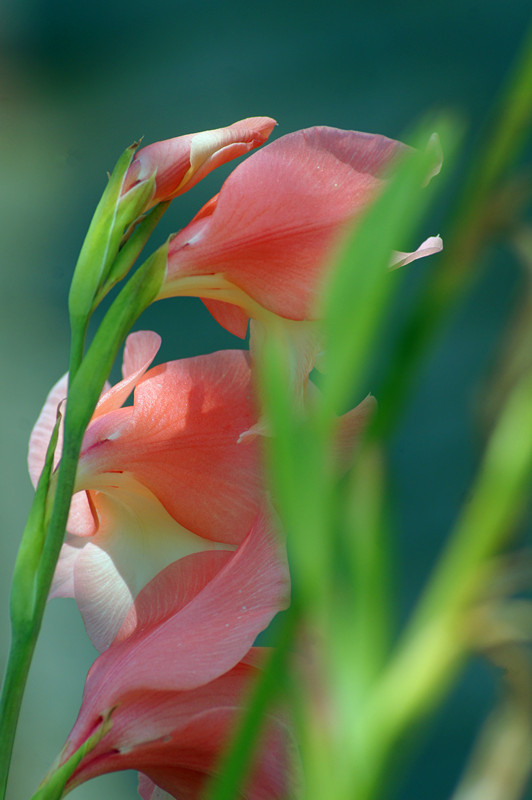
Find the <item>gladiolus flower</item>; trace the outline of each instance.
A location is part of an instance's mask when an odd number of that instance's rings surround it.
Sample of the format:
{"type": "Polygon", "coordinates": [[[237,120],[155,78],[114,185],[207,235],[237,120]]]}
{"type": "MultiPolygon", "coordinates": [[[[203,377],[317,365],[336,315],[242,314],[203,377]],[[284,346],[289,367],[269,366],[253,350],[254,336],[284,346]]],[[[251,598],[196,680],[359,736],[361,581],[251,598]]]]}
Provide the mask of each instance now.
{"type": "MultiPolygon", "coordinates": [[[[103,720],[110,719],[110,727],[93,750],[85,756],[67,784],[67,790],[98,775],[122,769],[136,769],[143,773],[140,784],[142,797],[151,797],[155,785],[179,800],[199,799],[206,780],[217,773],[217,764],[244,707],[247,691],[259,671],[260,648],[249,649],[257,635],[288,602],[289,582],[285,558],[266,518],[260,515],[236,552],[207,552],[194,554],[173,563],[151,581],[139,594],[114,642],[93,664],[87,678],[80,712],[61,757],[64,762],[91,736],[103,720]]],[[[288,734],[282,722],[273,716],[267,722],[257,758],[243,796],[250,799],[286,798],[288,779],[288,734]]]]}
{"type": "Polygon", "coordinates": [[[130,166],[124,182],[123,194],[155,172],[155,192],[150,205],[170,200],[188,190],[215,168],[263,144],[267,139],[276,123],[273,119],[266,117],[252,117],[234,123],[230,126],[182,136],[154,143],[138,150],[130,166]]]}
{"type": "MultiPolygon", "coordinates": [[[[233,550],[244,538],[258,509],[262,488],[257,438],[240,436],[256,424],[248,355],[241,351],[229,351],[166,363],[145,372],[160,345],[160,337],[146,331],[130,335],[124,353],[124,380],[103,394],[84,437],[67,535],[56,571],[51,596],[75,597],[92,640],[100,650],[109,645],[121,625],[137,592],[167,564],[190,553],[218,548],[233,550]],[[135,386],[134,405],[121,407],[135,386]]],[[[53,389],[31,436],[29,463],[34,484],[39,477],[58,402],[67,394],[65,378],[53,389]]]]}
{"type": "MultiPolygon", "coordinates": [[[[139,332],[129,335],[124,352],[123,380],[103,393],[84,437],[64,545],[56,568],[50,597],[75,597],[91,640],[100,651],[108,647],[122,624],[138,591],[169,563],[195,552],[217,549],[233,550],[245,537],[263,496],[260,434],[267,432],[256,415],[248,355],[242,351],[228,351],[163,364],[146,372],[159,347],[160,339],[155,333],[139,332]],[[134,388],[134,405],[121,407],[134,388]]],[[[66,397],[66,376],[52,389],[31,436],[29,458],[30,474],[35,485],[40,475],[58,404],[66,397]]],[[[371,396],[339,419],[336,453],[340,465],[347,463],[354,444],[374,405],[371,396]]],[[[61,440],[56,450],[56,463],[61,455],[61,440]]]]}
{"type": "MultiPolygon", "coordinates": [[[[349,225],[375,198],[385,184],[392,165],[409,149],[401,143],[381,136],[316,126],[281,137],[237,166],[222,186],[221,190],[171,242],[169,247],[167,276],[159,297],[190,294],[201,297],[215,318],[231,332],[244,337],[249,317],[265,322],[273,315],[290,320],[305,321],[318,319],[320,313],[319,302],[332,252],[349,225]]],[[[413,253],[400,255],[394,266],[440,251],[440,237],[431,237],[413,253]]]]}

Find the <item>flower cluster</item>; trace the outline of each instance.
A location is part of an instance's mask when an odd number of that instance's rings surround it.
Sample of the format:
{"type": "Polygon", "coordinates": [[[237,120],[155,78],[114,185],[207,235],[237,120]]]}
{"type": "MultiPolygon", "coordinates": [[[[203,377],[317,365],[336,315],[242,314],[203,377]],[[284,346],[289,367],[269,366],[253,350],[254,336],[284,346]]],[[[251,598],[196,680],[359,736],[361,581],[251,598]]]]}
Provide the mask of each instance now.
{"type": "MultiPolygon", "coordinates": [[[[235,335],[245,337],[250,319],[251,354],[237,349],[150,366],[161,344],[158,334],[144,331],[130,334],[125,345],[122,381],[104,389],[83,440],[65,539],[50,596],[75,598],[91,640],[101,653],[89,671],[80,712],[61,756],[62,764],[101,728],[102,734],[71,775],[67,788],[109,771],[134,768],[140,772],[139,791],[143,798],[199,798],[208,779],[215,774],[265,655],[254,644],[257,635],[289,601],[288,567],[263,476],[262,445],[267,429],[255,394],[254,357],[270,326],[284,326],[293,345],[296,390],[304,403],[313,389],[307,378],[324,343],[319,330],[320,298],[333,252],[349,226],[376,197],[407,146],[381,136],[318,127],[286,135],[249,157],[232,172],[220,190],[168,244],[166,274],[157,297],[192,295],[200,297],[217,321],[235,335]],[[123,405],[133,391],[133,404],[123,405]]],[[[275,120],[260,117],[243,120],[226,128],[178,137],[138,150],[120,188],[124,199],[150,178],[150,193],[144,210],[178,196],[219,165],[266,142],[275,120]]],[[[284,713],[270,712],[242,795],[253,800],[291,796],[291,733],[284,713]]],[[[35,484],[41,473],[58,406],[67,395],[67,375],[52,389],[30,439],[29,470],[35,484]]],[[[372,408],[370,397],[338,421],[338,454],[349,450],[372,408]]],[[[413,253],[397,253],[394,266],[442,249],[439,237],[431,237],[413,253]]],[[[61,459],[61,431],[54,460],[61,459]]]]}

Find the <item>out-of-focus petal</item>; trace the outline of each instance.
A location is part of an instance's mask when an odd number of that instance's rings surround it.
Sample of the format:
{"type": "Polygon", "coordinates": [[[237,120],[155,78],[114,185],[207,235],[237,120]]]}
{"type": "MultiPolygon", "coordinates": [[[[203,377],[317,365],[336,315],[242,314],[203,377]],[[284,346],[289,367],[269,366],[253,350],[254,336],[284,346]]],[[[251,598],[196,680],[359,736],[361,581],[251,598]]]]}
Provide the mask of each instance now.
{"type": "Polygon", "coordinates": [[[441,252],[443,248],[443,242],[440,236],[436,236],[427,238],[414,252],[409,253],[401,252],[395,252],[392,257],[390,268],[398,268],[418,259],[441,252]]]}
{"type": "Polygon", "coordinates": [[[335,448],[340,468],[348,468],[352,460],[354,449],[358,440],[363,432],[373,414],[375,413],[377,402],[371,394],[364,399],[357,406],[339,418],[336,434],[335,443],[335,448]]]}
{"type": "Polygon", "coordinates": [[[142,773],[139,773],[138,792],[142,800],[173,800],[172,796],[159,787],[146,775],[142,773]]]}

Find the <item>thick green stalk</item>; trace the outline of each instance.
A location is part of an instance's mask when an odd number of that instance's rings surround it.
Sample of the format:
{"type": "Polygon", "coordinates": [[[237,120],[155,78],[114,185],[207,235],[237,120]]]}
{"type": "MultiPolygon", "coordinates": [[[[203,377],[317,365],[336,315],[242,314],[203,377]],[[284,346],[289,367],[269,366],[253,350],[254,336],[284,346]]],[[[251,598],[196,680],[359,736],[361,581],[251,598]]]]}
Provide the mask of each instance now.
{"type": "MultiPolygon", "coordinates": [[[[63,449],[54,489],[53,504],[49,520],[47,499],[48,481],[42,490],[40,480],[36,498],[37,503],[43,492],[41,515],[34,521],[31,513],[27,526],[39,525],[33,545],[28,552],[31,565],[23,574],[25,585],[17,589],[20,558],[18,557],[11,608],[24,608],[22,619],[13,614],[13,645],[9,660],[3,698],[6,715],[2,722],[5,727],[3,732],[0,780],[0,800],[4,798],[13,743],[20,707],[53,576],[63,541],[71,500],[75,485],[76,472],[83,436],[117,353],[131,327],[145,307],[155,299],[164,275],[167,253],[161,247],[132,277],[119,294],[108,311],[73,379],[70,384],[65,419],[63,449]],[[31,603],[23,604],[28,592],[31,596],[31,603]]],[[[48,478],[50,473],[54,447],[50,445],[47,456],[48,478]]],[[[24,535],[20,553],[26,549],[27,539],[24,535]]]]}
{"type": "MultiPolygon", "coordinates": [[[[30,600],[23,619],[12,613],[13,636],[4,685],[1,710],[0,732],[1,736],[0,740],[2,751],[0,757],[0,798],[5,797],[9,767],[18,718],[29,671],[39,632],[53,574],[63,539],[75,480],[76,469],[83,431],[75,437],[65,434],[65,445],[57,482],[52,513],[46,532],[46,541],[40,557],[35,565],[33,575],[30,600]],[[42,581],[43,567],[43,554],[48,552],[46,579],[42,581]]],[[[17,588],[17,568],[13,585],[12,608],[19,604],[17,588]]]]}
{"type": "Polygon", "coordinates": [[[16,561],[10,596],[10,613],[12,638],[0,704],[0,797],[5,795],[9,767],[19,713],[27,677],[36,639],[34,628],[35,578],[45,537],[51,490],[50,486],[54,456],[61,417],[59,412],[46,454],[45,462],[25,528],[16,561]]]}
{"type": "Polygon", "coordinates": [[[32,629],[13,636],[3,685],[2,700],[0,704],[0,798],[5,798],[9,769],[17,725],[25,687],[37,637],[33,633],[32,629]]]}

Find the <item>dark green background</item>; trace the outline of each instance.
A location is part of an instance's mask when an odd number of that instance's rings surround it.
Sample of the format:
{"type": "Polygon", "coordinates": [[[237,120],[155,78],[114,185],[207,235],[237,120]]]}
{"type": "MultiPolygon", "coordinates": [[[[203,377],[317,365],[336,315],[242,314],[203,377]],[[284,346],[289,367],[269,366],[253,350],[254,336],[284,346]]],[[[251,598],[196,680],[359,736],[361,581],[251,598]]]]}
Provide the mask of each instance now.
{"type": "MultiPolygon", "coordinates": [[[[398,136],[429,112],[445,107],[459,113],[470,125],[464,168],[528,23],[530,4],[511,0],[506,4],[466,0],[352,3],[275,1],[263,4],[236,2],[68,2],[64,0],[4,0],[0,9],[1,326],[2,391],[0,397],[2,468],[0,508],[2,537],[0,630],[6,643],[8,581],[31,494],[25,466],[25,444],[48,389],[65,369],[68,343],[66,304],[69,278],[89,220],[110,169],[124,147],[142,135],[146,142],[223,125],[250,115],[271,115],[280,122],[274,136],[319,123],[398,136]]],[[[518,289],[518,273],[513,256],[501,247],[488,258],[473,294],[459,310],[431,356],[391,451],[391,466],[397,514],[398,616],[402,616],[413,600],[468,489],[482,441],[476,415],[483,399],[482,381],[494,357],[497,338],[509,315],[518,289]]],[[[12,800],[29,796],[59,750],[75,716],[86,671],[94,656],[72,602],[53,602],[49,608],[30,681],[13,768],[12,800]]],[[[401,789],[400,798],[448,799],[463,763],[474,731],[496,693],[493,670],[479,661],[470,668],[447,709],[421,735],[421,756],[401,789]]],[[[164,336],[163,360],[242,344],[219,329],[198,301],[165,301],[145,314],[139,327],[155,327],[164,336]]],[[[182,225],[219,187],[224,168],[183,197],[167,215],[158,240],[182,225]]],[[[133,773],[107,777],[77,790],[73,796],[82,800],[98,796],[135,797],[133,773]]],[[[426,260],[409,266],[404,298],[435,262],[426,260]]],[[[446,234],[437,212],[422,235],[446,234]]],[[[453,205],[452,187],[446,201],[453,205]]]]}

